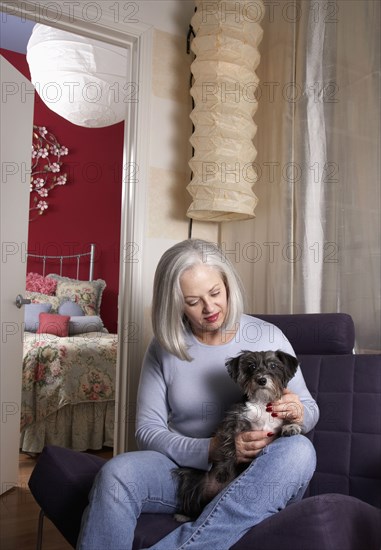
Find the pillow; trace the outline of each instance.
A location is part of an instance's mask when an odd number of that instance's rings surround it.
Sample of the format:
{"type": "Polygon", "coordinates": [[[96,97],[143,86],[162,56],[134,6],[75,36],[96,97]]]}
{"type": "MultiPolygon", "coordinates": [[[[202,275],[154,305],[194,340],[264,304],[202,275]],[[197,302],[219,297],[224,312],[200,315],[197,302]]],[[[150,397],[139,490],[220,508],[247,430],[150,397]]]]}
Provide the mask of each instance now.
{"type": "Polygon", "coordinates": [[[62,315],[69,315],[70,317],[77,316],[77,317],[85,315],[83,310],[82,309],[79,304],[71,300],[65,299],[60,305],[58,309],[58,313],[62,315]]]}
{"type": "Polygon", "coordinates": [[[36,332],[38,328],[39,324],[39,313],[49,313],[51,309],[51,304],[45,303],[32,303],[30,304],[25,304],[25,313],[24,318],[25,330],[29,332],[36,332]]]}
{"type": "Polygon", "coordinates": [[[26,290],[33,292],[36,292],[48,295],[54,295],[56,290],[57,285],[57,281],[49,277],[45,277],[37,273],[29,272],[26,277],[26,290]]]}
{"type": "Polygon", "coordinates": [[[49,274],[49,277],[54,278],[57,282],[56,294],[61,300],[64,298],[74,301],[80,305],[86,315],[100,315],[100,310],[102,295],[107,283],[103,279],[99,279],[92,281],[83,281],[69,278],[54,274],[49,274]]]}
{"type": "Polygon", "coordinates": [[[86,333],[91,332],[103,332],[104,330],[103,322],[99,316],[71,316],[69,324],[69,335],[74,335],[86,333]]]}
{"type": "Polygon", "coordinates": [[[50,334],[61,337],[65,337],[68,336],[69,330],[69,326],[70,316],[66,315],[53,314],[49,313],[40,313],[39,318],[39,327],[37,331],[38,334],[50,334]]]}
{"type": "Polygon", "coordinates": [[[52,296],[40,293],[34,292],[26,291],[25,296],[28,299],[30,299],[32,303],[47,303],[51,305],[51,312],[57,312],[60,304],[60,299],[56,296],[52,296]]]}

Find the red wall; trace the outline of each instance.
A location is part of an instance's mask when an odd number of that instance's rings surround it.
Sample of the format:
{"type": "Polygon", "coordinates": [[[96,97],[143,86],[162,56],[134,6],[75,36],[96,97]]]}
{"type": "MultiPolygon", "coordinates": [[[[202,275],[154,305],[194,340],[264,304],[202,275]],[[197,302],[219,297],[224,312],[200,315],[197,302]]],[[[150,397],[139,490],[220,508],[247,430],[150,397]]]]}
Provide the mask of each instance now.
{"type": "MultiPolygon", "coordinates": [[[[69,174],[67,185],[54,188],[48,196],[49,209],[29,225],[28,251],[40,254],[59,255],[87,252],[89,243],[96,243],[96,259],[93,277],[104,279],[107,285],[102,298],[101,316],[109,332],[117,332],[117,308],[119,277],[119,259],[124,122],[106,128],[90,129],[74,125],[53,112],[45,105],[36,93],[35,98],[34,125],[44,126],[55,135],[59,143],[69,148],[69,155],[60,158],[63,163],[61,172],[69,174]]],[[[29,71],[25,55],[5,50],[0,50],[3,56],[30,80],[29,71]]],[[[28,271],[37,271],[37,266],[28,262],[28,271]]],[[[63,275],[77,276],[73,265],[73,272],[63,275]]],[[[87,279],[87,269],[79,277],[87,279]]]]}

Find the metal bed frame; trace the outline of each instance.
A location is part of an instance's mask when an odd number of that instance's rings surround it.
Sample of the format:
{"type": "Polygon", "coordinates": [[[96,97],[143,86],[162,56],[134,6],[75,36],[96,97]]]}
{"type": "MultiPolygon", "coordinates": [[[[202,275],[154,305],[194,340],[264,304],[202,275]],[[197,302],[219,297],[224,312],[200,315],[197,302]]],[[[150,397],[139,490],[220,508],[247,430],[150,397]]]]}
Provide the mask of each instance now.
{"type": "Polygon", "coordinates": [[[42,261],[43,265],[43,271],[42,275],[45,276],[46,270],[46,264],[49,260],[56,263],[59,262],[60,266],[60,271],[59,275],[62,276],[63,272],[63,265],[66,260],[76,259],[77,263],[77,279],[79,279],[80,269],[80,263],[83,257],[89,257],[89,281],[93,281],[94,271],[94,264],[96,244],[90,244],[90,251],[86,253],[77,254],[71,255],[42,255],[30,253],[27,253],[27,258],[34,258],[42,261]]]}

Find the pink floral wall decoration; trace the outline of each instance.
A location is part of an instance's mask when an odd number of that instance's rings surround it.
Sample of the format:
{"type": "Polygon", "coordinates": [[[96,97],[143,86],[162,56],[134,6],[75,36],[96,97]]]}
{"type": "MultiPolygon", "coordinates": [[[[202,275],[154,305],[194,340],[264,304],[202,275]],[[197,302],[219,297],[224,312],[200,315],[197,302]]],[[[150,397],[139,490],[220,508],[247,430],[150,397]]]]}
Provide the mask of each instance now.
{"type": "Polygon", "coordinates": [[[57,186],[67,185],[67,174],[61,171],[63,163],[60,158],[69,154],[66,146],[60,145],[56,137],[43,126],[38,126],[34,125],[33,130],[32,153],[31,179],[30,186],[31,199],[30,210],[30,221],[35,220],[47,210],[49,205],[48,201],[49,193],[57,186]]]}

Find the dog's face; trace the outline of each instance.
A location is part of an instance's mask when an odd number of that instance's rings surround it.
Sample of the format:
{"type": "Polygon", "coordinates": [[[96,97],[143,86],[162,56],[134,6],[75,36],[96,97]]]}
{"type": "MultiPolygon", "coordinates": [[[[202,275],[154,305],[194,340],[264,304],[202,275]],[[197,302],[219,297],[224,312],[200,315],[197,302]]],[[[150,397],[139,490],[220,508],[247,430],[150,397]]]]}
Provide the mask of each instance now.
{"type": "Polygon", "coordinates": [[[298,362],[296,358],[279,350],[277,351],[268,351],[258,352],[244,351],[238,356],[227,361],[226,364],[228,372],[231,377],[241,388],[246,395],[250,399],[261,390],[278,398],[282,396],[282,391],[287,385],[289,381],[295,374],[298,366],[298,362]]]}

